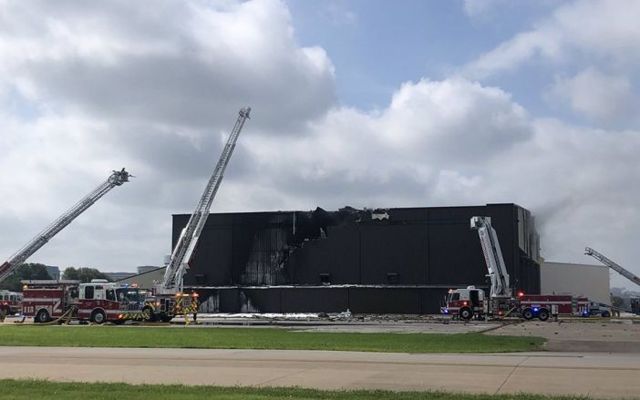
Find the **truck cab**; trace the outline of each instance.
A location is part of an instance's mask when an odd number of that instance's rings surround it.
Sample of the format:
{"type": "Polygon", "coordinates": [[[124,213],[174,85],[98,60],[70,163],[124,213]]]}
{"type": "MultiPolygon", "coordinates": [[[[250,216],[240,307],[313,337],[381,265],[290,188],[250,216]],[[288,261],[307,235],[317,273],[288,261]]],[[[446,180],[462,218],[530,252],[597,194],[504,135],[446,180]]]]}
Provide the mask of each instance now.
{"type": "Polygon", "coordinates": [[[21,307],[21,304],[23,297],[21,293],[4,290],[0,290],[0,313],[4,313],[4,315],[15,314],[19,312],[21,307]]]}
{"type": "Polygon", "coordinates": [[[139,320],[149,318],[142,315],[149,294],[149,290],[141,289],[136,287],[124,286],[102,280],[93,279],[91,283],[86,283],[80,284],[79,291],[79,297],[78,318],[90,321],[99,324],[109,321],[117,323],[122,323],[128,319],[134,319],[139,320]]]}
{"type": "Polygon", "coordinates": [[[79,285],[78,312],[78,319],[87,319],[94,323],[101,324],[109,320],[117,319],[120,310],[116,295],[116,285],[105,280],[94,279],[89,283],[83,283],[79,285]]]}
{"type": "Polygon", "coordinates": [[[476,288],[475,286],[468,286],[467,288],[461,289],[450,289],[446,297],[445,306],[441,308],[441,312],[446,315],[450,315],[455,318],[459,318],[465,320],[469,320],[474,316],[480,316],[484,314],[485,310],[485,295],[484,290],[476,288]]]}

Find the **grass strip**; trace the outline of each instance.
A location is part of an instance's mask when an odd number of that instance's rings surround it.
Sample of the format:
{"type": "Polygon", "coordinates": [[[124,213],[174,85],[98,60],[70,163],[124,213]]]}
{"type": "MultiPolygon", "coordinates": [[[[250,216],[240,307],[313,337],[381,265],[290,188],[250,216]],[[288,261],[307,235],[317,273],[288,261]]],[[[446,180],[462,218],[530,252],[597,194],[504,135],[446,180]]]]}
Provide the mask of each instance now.
{"type": "Polygon", "coordinates": [[[274,328],[223,328],[173,327],[127,327],[105,326],[0,326],[0,343],[5,346],[58,346],[81,347],[201,348],[220,349],[282,349],[420,353],[452,353],[517,352],[539,350],[545,339],[535,337],[493,336],[474,333],[456,334],[406,333],[345,333],[303,332],[274,328]]]}
{"type": "Polygon", "coordinates": [[[69,383],[38,380],[7,380],[0,380],[1,398],[14,400],[83,399],[99,400],[103,399],[134,400],[150,399],[159,400],[169,399],[174,400],[215,399],[233,400],[240,399],[254,400],[271,399],[294,399],[371,400],[386,399],[409,400],[504,400],[510,399],[531,400],[584,400],[588,397],[564,396],[550,396],[525,394],[497,395],[468,394],[441,392],[403,392],[358,390],[354,391],[329,391],[295,388],[260,388],[170,385],[135,385],[119,383],[69,383]]]}

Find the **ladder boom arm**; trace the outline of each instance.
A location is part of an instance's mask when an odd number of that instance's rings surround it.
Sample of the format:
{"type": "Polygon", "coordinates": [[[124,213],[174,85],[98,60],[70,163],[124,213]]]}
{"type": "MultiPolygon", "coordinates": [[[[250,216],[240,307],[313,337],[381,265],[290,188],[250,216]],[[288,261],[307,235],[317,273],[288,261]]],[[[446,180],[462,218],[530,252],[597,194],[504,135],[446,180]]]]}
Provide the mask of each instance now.
{"type": "Polygon", "coordinates": [[[107,180],[87,195],[37,235],[0,266],[0,282],[7,278],[14,270],[48,242],[52,238],[72,222],[75,218],[79,216],[113,188],[121,185],[129,180],[130,174],[124,168],[119,171],[115,171],[109,176],[107,180]]]}
{"type": "Polygon", "coordinates": [[[640,278],[631,272],[619,265],[600,253],[591,248],[587,247],[585,249],[585,254],[591,256],[610,268],[617,272],[626,278],[638,285],[640,285],[640,278]]]}
{"type": "Polygon", "coordinates": [[[182,232],[172,254],[159,289],[164,292],[181,291],[183,279],[198,242],[199,237],[203,229],[210,211],[211,206],[223,178],[224,172],[228,164],[245,121],[249,118],[251,107],[240,109],[238,117],[226,143],[216,166],[194,211],[182,232]]]}
{"type": "Polygon", "coordinates": [[[479,237],[487,268],[489,277],[491,281],[490,297],[510,297],[512,294],[509,280],[510,278],[503,257],[496,231],[492,226],[490,217],[482,217],[476,216],[471,218],[470,222],[471,228],[477,230],[479,237]]]}

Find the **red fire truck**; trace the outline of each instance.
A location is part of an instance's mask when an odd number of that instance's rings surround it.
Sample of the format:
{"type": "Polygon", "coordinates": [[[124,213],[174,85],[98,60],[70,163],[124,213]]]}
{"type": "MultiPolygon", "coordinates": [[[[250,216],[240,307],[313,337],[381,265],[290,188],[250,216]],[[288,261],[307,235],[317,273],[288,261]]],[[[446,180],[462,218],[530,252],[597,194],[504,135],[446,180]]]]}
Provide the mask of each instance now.
{"type": "Polygon", "coordinates": [[[9,315],[18,313],[20,310],[22,298],[22,293],[14,292],[6,290],[0,290],[0,312],[4,315],[9,315]]]}
{"type": "Polygon", "coordinates": [[[43,281],[23,281],[23,292],[22,313],[27,317],[33,317],[35,322],[44,323],[61,317],[73,307],[73,316],[80,320],[88,320],[99,324],[109,321],[119,323],[129,319],[148,319],[149,310],[146,317],[142,314],[146,304],[145,300],[149,295],[147,290],[110,283],[105,280],[94,280],[90,283],[81,283],[69,280],[63,281],[41,280],[43,281]]]}
{"type": "Polygon", "coordinates": [[[22,280],[23,289],[22,314],[27,317],[33,317],[35,322],[40,323],[44,323],[60,317],[76,304],[78,295],[78,287],[79,281],[73,280],[22,280]]]}
{"type": "Polygon", "coordinates": [[[538,295],[531,295],[520,292],[514,298],[510,283],[510,278],[504,261],[495,229],[492,227],[490,217],[471,217],[470,223],[471,228],[478,231],[488,273],[491,283],[489,296],[486,296],[484,290],[471,286],[464,289],[454,289],[450,290],[441,311],[446,314],[466,320],[474,318],[518,316],[528,320],[536,317],[543,321],[547,320],[551,315],[564,315],[587,316],[591,314],[589,308],[589,300],[584,297],[575,297],[571,295],[542,294],[538,295]]]}
{"type": "Polygon", "coordinates": [[[584,297],[575,297],[571,295],[542,294],[536,295],[531,295],[522,293],[518,293],[519,314],[525,319],[529,320],[537,317],[543,321],[547,320],[549,316],[554,314],[568,316],[578,316],[587,317],[591,315],[589,307],[590,303],[588,298],[584,297]]]}
{"type": "Polygon", "coordinates": [[[77,317],[81,320],[87,320],[99,324],[109,321],[121,323],[128,319],[149,319],[151,315],[151,310],[147,305],[145,300],[149,295],[147,290],[134,287],[122,286],[102,280],[93,279],[91,283],[84,283],[79,285],[78,309],[77,317]]]}

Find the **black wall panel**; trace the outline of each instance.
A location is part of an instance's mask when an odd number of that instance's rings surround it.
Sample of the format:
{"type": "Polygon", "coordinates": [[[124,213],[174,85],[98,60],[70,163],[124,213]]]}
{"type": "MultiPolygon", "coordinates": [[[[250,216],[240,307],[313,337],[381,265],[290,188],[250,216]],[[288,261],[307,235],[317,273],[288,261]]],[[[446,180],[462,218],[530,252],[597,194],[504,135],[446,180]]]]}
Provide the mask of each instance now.
{"type": "Polygon", "coordinates": [[[354,224],[328,227],[325,238],[313,239],[302,243],[302,247],[294,250],[290,256],[290,269],[292,269],[292,284],[322,284],[320,274],[329,274],[329,282],[333,284],[356,283],[360,282],[360,238],[359,227],[354,224]]]}
{"type": "Polygon", "coordinates": [[[282,302],[281,307],[283,312],[290,313],[320,312],[331,313],[335,313],[344,311],[349,308],[349,294],[347,288],[334,288],[330,289],[320,288],[311,288],[300,287],[293,289],[283,289],[281,298],[282,302]]]}
{"type": "Polygon", "coordinates": [[[419,292],[421,314],[435,314],[440,312],[440,307],[445,305],[444,303],[444,299],[449,289],[421,289],[419,292]]]}
{"type": "Polygon", "coordinates": [[[421,314],[419,290],[411,288],[350,288],[349,293],[349,308],[352,313],[372,313],[395,314],[421,314]]]}
{"type": "Polygon", "coordinates": [[[366,284],[417,284],[425,282],[425,275],[427,259],[427,246],[426,225],[413,223],[400,225],[373,224],[360,226],[361,244],[361,263],[362,277],[359,283],[366,284]]]}
{"type": "Polygon", "coordinates": [[[238,311],[245,312],[279,313],[284,312],[282,308],[282,293],[283,289],[278,288],[262,289],[256,289],[244,288],[240,290],[240,301],[244,308],[238,311]]]}

